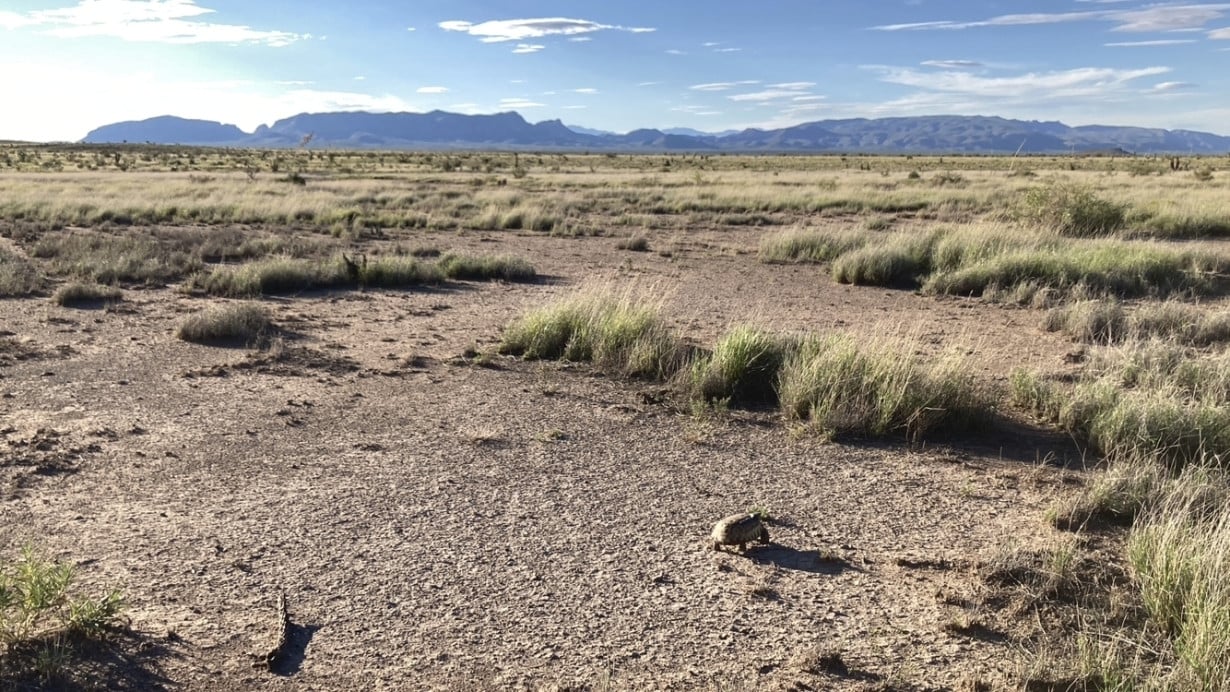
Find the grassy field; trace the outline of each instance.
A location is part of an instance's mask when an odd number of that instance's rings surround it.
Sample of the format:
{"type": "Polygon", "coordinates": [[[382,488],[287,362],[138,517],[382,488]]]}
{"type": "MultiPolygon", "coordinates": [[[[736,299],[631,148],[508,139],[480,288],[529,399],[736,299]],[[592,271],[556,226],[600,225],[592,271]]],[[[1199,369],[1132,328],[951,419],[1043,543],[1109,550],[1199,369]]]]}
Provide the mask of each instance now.
{"type": "MultiPolygon", "coordinates": [[[[630,274],[646,254],[671,263],[685,246],[736,258],[794,281],[849,285],[851,291],[889,291],[945,305],[962,300],[1032,320],[1034,331],[1004,337],[1026,342],[1048,332],[1072,341],[1068,363],[996,362],[1004,377],[987,377],[960,346],[936,353],[921,332],[875,335],[817,324],[806,330],[773,328],[776,288],[760,285],[761,320],[736,318],[698,338],[651,288],[592,283],[516,309],[501,331],[464,359],[486,365],[501,357],[576,365],[655,391],[692,422],[759,414],[783,434],[859,445],[876,438],[913,448],[935,441],[958,448],[1016,426],[1036,426],[1074,439],[1086,457],[1078,490],[1055,490],[1051,509],[1035,519],[1056,527],[1051,545],[1043,552],[997,554],[974,569],[983,594],[949,630],[1013,632],[1020,672],[1014,683],[1044,689],[1230,689],[1230,590],[1224,579],[1230,523],[1224,500],[1230,496],[1230,307],[1230,159],[1189,160],[1186,170],[1171,171],[1167,159],[1120,157],[944,157],[633,155],[212,150],[199,148],[0,145],[0,297],[40,308],[128,310],[136,295],[161,291],[221,304],[180,319],[175,334],[186,343],[265,350],[264,362],[297,357],[293,319],[275,321],[267,306],[323,294],[355,296],[371,291],[462,292],[475,283],[550,285],[557,270],[536,257],[482,249],[477,243],[508,237],[551,237],[584,250],[600,242],[622,255],[618,270],[630,274]]],[[[28,629],[5,625],[0,673],[29,663],[28,629]]],[[[10,605],[29,554],[10,567],[0,560],[0,612],[10,605]]],[[[116,600],[88,619],[111,621],[116,600]]],[[[864,317],[835,309],[844,325],[864,317]]]]}

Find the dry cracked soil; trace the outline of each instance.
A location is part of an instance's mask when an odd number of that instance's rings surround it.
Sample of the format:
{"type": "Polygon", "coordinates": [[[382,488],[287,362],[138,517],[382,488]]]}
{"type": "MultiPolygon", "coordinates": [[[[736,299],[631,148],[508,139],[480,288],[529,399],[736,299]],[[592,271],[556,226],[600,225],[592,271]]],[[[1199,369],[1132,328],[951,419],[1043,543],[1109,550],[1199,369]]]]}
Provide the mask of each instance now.
{"type": "Polygon", "coordinates": [[[613,239],[472,233],[454,237],[456,250],[523,255],[546,277],[534,284],[456,283],[434,290],[316,293],[265,300],[287,335],[275,352],[193,345],[174,337],[177,322],[217,300],[164,289],[128,290],[125,302],[106,310],[67,309],[42,299],[0,301],[0,323],[14,345],[0,367],[0,550],[10,555],[27,542],[76,565],[82,592],[121,588],[134,639],[92,678],[98,686],[125,689],[991,689],[1012,681],[1020,653],[1002,637],[953,632],[951,598],[975,580],[970,566],[1007,545],[1027,546],[1049,535],[1041,512],[1065,487],[1074,451],[1019,422],[988,435],[926,445],[823,439],[789,427],[774,411],[694,412],[654,384],[608,377],[585,365],[529,362],[492,355],[503,326],[525,311],[596,283],[617,291],[629,286],[660,300],[682,334],[706,344],[731,325],[750,321],[779,330],[912,333],[926,356],[959,347],[985,383],[1000,383],[1019,364],[1060,369],[1069,344],[1039,330],[1037,312],[835,283],[819,267],[761,265],[754,255],[759,231],[751,229],[674,238],[669,253],[619,251],[613,239]],[[755,506],[771,512],[774,544],[742,553],[713,551],[705,540],[714,520],[755,506]],[[278,595],[285,595],[290,623],[284,654],[271,671],[259,664],[278,631],[278,595]]]}

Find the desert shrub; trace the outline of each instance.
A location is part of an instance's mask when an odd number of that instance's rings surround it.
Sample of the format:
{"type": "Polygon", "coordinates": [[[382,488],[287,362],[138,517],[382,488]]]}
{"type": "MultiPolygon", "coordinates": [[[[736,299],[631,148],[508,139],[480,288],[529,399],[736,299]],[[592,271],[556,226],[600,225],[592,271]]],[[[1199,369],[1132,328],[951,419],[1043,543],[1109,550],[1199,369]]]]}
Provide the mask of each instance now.
{"type": "Polygon", "coordinates": [[[445,276],[438,266],[419,260],[414,257],[382,256],[364,262],[359,269],[359,282],[364,286],[376,288],[403,288],[422,285],[439,284],[445,276]]]}
{"type": "Polygon", "coordinates": [[[505,329],[499,348],[501,353],[533,359],[558,359],[593,362],[599,366],[628,376],[665,379],[674,374],[683,363],[685,349],[660,314],[660,308],[629,295],[615,297],[597,290],[590,290],[526,314],[505,329]]]}
{"type": "Polygon", "coordinates": [[[1163,247],[1136,245],[1118,241],[1066,247],[1014,250],[971,262],[960,260],[955,268],[934,272],[923,285],[926,292],[937,294],[981,296],[989,286],[1005,287],[1031,282],[1041,287],[1069,290],[1080,285],[1094,292],[1128,297],[1209,291],[1212,285],[1204,273],[1208,264],[1218,262],[1217,258],[1163,247]]]}
{"type": "Polygon", "coordinates": [[[326,262],[298,259],[283,256],[265,259],[236,266],[217,267],[210,271],[196,276],[189,282],[189,287],[213,295],[233,297],[250,297],[293,293],[315,289],[355,286],[358,282],[357,268],[350,268],[342,257],[326,262]]]}
{"type": "Polygon", "coordinates": [[[116,236],[95,232],[84,233],[50,234],[40,239],[31,250],[31,255],[48,260],[52,272],[102,284],[129,283],[162,283],[178,280],[200,269],[203,262],[191,252],[148,235],[133,233],[116,236]]]}
{"type": "Polygon", "coordinates": [[[1113,300],[1088,300],[1077,302],[1064,306],[1054,308],[1048,312],[1044,321],[1044,329],[1051,332],[1059,331],[1078,341],[1086,343],[1108,343],[1125,338],[1128,320],[1126,311],[1120,302],[1113,300]]]}
{"type": "Polygon", "coordinates": [[[938,430],[957,430],[975,427],[988,420],[989,403],[974,383],[963,363],[953,357],[923,362],[910,344],[891,343],[887,340],[868,343],[843,335],[807,338],[783,365],[779,389],[780,403],[788,417],[805,421],[825,433],[876,436],[904,434],[914,440],[938,430]]]}
{"type": "Polygon", "coordinates": [[[72,686],[65,678],[75,650],[83,641],[102,639],[117,625],[123,603],[119,592],[112,591],[97,599],[71,596],[70,589],[75,575],[71,565],[51,561],[27,546],[17,560],[0,562],[0,684],[34,675],[41,683],[72,686]]]}
{"type": "Polygon", "coordinates": [[[859,285],[892,286],[903,286],[916,285],[919,278],[929,273],[935,245],[944,237],[944,230],[929,233],[903,232],[889,237],[885,243],[870,244],[843,254],[834,260],[831,271],[833,277],[837,282],[859,285]]]}
{"type": "Polygon", "coordinates": [[[32,264],[24,258],[4,248],[0,248],[0,298],[22,296],[30,294],[38,290],[42,285],[42,278],[32,264]]]}
{"type": "Polygon", "coordinates": [[[1182,345],[1202,347],[1230,341],[1230,312],[1223,311],[1210,312],[1197,306],[1172,300],[1145,303],[1130,311],[1114,299],[1080,301],[1050,309],[1042,326],[1048,331],[1061,331],[1078,342],[1104,344],[1128,340],[1166,339],[1182,345]]]}
{"type": "Polygon", "coordinates": [[[646,252],[650,250],[648,239],[642,235],[634,235],[627,238],[619,240],[616,244],[617,249],[641,252],[646,252]]]}
{"type": "Polygon", "coordinates": [[[1200,360],[1176,345],[1153,341],[1106,350],[1092,357],[1078,382],[1069,387],[1022,370],[1014,373],[1011,379],[1013,402],[1072,435],[1078,442],[1111,459],[1151,458],[1176,469],[1200,460],[1230,458],[1230,375],[1225,373],[1227,354],[1200,360]]]}
{"type": "Polygon", "coordinates": [[[818,263],[831,261],[842,254],[859,248],[867,244],[875,236],[864,231],[840,230],[830,230],[826,231],[794,229],[767,235],[762,239],[759,249],[759,261],[767,263],[818,263]]]}
{"type": "Polygon", "coordinates": [[[1092,190],[1072,184],[1054,183],[1046,186],[1030,188],[1023,193],[1020,205],[1022,217],[1032,223],[1055,230],[1064,236],[1093,236],[1110,234],[1123,227],[1126,216],[1124,207],[1098,197],[1092,190]]]}
{"type": "Polygon", "coordinates": [[[190,316],[177,327],[176,336],[185,341],[204,344],[232,344],[250,346],[259,346],[270,338],[274,329],[269,313],[264,307],[249,303],[240,303],[207,309],[190,316]]]}
{"type": "Polygon", "coordinates": [[[789,339],[747,326],[740,326],[727,333],[718,341],[711,354],[693,362],[690,381],[693,397],[708,401],[728,401],[736,404],[775,403],[777,398],[776,389],[780,371],[788,353],[795,345],[789,339]]]}
{"type": "Polygon", "coordinates": [[[55,304],[66,307],[86,306],[120,301],[123,297],[123,291],[117,287],[75,282],[61,286],[53,293],[52,300],[55,304]]]}
{"type": "Polygon", "coordinates": [[[508,256],[474,256],[449,253],[440,258],[438,265],[443,275],[451,279],[472,280],[500,280],[514,282],[522,282],[533,281],[537,275],[533,266],[524,259],[508,256]]]}

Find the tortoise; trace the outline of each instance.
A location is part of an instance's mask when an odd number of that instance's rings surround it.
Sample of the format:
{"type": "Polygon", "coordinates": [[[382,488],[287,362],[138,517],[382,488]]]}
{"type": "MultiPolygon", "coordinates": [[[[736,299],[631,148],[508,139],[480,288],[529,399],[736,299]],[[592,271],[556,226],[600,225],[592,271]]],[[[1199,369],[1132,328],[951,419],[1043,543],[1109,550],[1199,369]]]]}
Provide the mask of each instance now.
{"type": "Polygon", "coordinates": [[[711,538],[714,550],[720,550],[723,545],[737,545],[740,552],[745,552],[747,544],[754,541],[764,544],[770,544],[770,539],[768,531],[758,514],[745,513],[728,516],[717,522],[712,531],[711,538]]]}

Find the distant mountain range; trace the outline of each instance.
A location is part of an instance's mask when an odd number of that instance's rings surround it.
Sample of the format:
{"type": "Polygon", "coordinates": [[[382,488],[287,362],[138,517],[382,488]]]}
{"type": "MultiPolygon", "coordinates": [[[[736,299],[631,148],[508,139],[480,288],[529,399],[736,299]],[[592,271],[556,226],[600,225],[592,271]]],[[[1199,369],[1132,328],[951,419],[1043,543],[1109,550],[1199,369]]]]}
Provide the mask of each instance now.
{"type": "Polygon", "coordinates": [[[752,129],[710,134],[684,128],[666,130],[640,129],[624,134],[568,127],[556,119],[531,124],[516,112],[472,116],[433,110],[427,113],[334,112],[296,115],[246,133],[233,125],[168,116],[111,124],[90,131],[83,143],[144,143],[249,147],[298,147],[310,136],[312,148],[574,150],[646,152],[681,151],[708,152],[943,153],[1042,153],[1116,151],[1139,153],[1218,154],[1230,152],[1230,137],[1195,131],[1103,126],[1070,127],[1062,123],[1013,120],[981,116],[931,116],[873,119],[824,120],[775,130],[752,129]]]}

